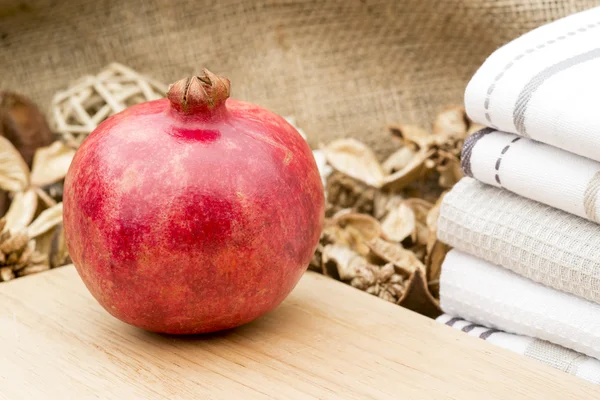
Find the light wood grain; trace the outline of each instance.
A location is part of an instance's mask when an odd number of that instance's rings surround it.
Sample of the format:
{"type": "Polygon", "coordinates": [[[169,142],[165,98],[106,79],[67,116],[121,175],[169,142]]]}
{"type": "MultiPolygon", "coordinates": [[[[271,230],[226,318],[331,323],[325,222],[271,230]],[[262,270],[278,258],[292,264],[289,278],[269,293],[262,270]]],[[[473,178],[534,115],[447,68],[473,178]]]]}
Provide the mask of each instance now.
{"type": "Polygon", "coordinates": [[[600,389],[586,382],[503,350],[330,279],[311,273],[306,274],[292,294],[279,308],[257,321],[226,333],[180,338],[148,333],[129,326],[108,315],[88,293],[73,267],[69,266],[0,285],[0,399],[214,399],[221,398],[242,399],[265,398],[292,399],[483,399],[599,399],[600,389]]]}

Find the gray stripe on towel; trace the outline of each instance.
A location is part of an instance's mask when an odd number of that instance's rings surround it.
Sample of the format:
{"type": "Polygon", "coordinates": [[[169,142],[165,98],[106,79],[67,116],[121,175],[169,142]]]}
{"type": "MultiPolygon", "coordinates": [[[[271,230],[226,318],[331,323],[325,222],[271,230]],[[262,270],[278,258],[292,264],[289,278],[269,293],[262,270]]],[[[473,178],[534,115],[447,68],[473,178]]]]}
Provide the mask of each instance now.
{"type": "Polygon", "coordinates": [[[547,68],[536,75],[525,85],[518,97],[513,112],[513,122],[517,132],[526,137],[529,137],[526,131],[525,122],[525,118],[529,103],[533,95],[542,84],[549,78],[572,67],[594,59],[600,57],[600,47],[562,61],[547,68]]]}
{"type": "Polygon", "coordinates": [[[484,128],[474,133],[467,138],[464,143],[462,148],[461,157],[461,167],[466,176],[473,177],[471,166],[471,157],[473,149],[477,142],[484,136],[495,131],[494,129],[490,128],[484,128]]]}

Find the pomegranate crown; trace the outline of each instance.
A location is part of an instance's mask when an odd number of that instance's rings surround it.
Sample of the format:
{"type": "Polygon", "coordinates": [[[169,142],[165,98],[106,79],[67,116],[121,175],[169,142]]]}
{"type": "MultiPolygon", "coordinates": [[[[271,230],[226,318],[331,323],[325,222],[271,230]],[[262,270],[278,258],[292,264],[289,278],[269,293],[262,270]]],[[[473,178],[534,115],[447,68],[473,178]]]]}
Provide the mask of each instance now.
{"type": "Polygon", "coordinates": [[[202,110],[211,110],[223,104],[230,95],[230,81],[226,78],[216,75],[204,67],[202,76],[193,76],[182,79],[170,85],[167,95],[169,100],[175,109],[186,114],[190,114],[202,110]]]}

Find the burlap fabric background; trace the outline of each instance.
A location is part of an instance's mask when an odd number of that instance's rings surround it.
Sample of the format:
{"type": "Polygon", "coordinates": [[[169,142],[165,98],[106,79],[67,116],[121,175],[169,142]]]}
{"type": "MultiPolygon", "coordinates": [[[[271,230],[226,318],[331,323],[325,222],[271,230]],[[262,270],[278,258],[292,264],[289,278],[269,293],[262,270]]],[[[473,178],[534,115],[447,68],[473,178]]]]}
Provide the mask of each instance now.
{"type": "Polygon", "coordinates": [[[385,125],[400,121],[427,125],[443,106],[461,102],[465,85],[476,69],[496,47],[541,24],[600,4],[600,0],[378,0],[282,1],[108,0],[52,1],[48,0],[0,0],[0,89],[16,90],[30,96],[47,111],[53,94],[81,75],[95,73],[111,61],[121,62],[167,83],[189,74],[198,73],[203,66],[230,78],[234,97],[258,103],[283,115],[294,115],[308,134],[313,145],[338,137],[349,136],[361,138],[385,154],[387,138],[385,125]]]}

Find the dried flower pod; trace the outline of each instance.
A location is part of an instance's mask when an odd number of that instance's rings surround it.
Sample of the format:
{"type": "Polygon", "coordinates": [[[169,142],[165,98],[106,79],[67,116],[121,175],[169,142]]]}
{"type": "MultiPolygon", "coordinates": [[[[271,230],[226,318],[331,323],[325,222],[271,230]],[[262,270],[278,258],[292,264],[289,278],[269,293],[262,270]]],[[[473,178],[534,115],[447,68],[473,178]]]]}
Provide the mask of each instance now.
{"type": "Polygon", "coordinates": [[[375,194],[377,190],[353,178],[338,172],[333,172],[328,178],[326,184],[326,194],[328,203],[327,216],[330,216],[342,209],[350,209],[354,211],[367,214],[371,214],[373,210],[373,203],[375,194]]]}
{"type": "Polygon", "coordinates": [[[49,270],[50,268],[49,263],[48,265],[46,260],[46,263],[30,265],[20,270],[17,274],[20,277],[29,275],[49,270]]]}
{"type": "Polygon", "coordinates": [[[31,184],[38,187],[47,186],[59,181],[63,180],[74,156],[75,151],[60,141],[56,141],[49,146],[38,149],[35,154],[31,171],[31,184]]]}
{"type": "Polygon", "coordinates": [[[330,276],[343,281],[349,281],[355,277],[359,268],[368,264],[365,258],[356,253],[356,252],[345,246],[337,244],[331,244],[323,247],[322,257],[323,273],[328,276],[330,276]]]}
{"type": "Polygon", "coordinates": [[[431,293],[439,297],[439,282],[442,264],[446,255],[451,249],[448,245],[436,240],[427,255],[426,261],[427,271],[427,278],[431,293]]]}
{"type": "Polygon", "coordinates": [[[415,154],[409,163],[405,167],[398,171],[385,177],[383,181],[382,189],[389,191],[399,191],[423,176],[425,167],[425,161],[431,157],[436,152],[432,149],[423,148],[415,154]]]}
{"type": "Polygon", "coordinates": [[[50,145],[55,139],[55,137],[50,130],[45,118],[33,102],[21,95],[9,92],[0,92],[0,135],[9,140],[16,148],[22,156],[28,166],[31,166],[34,154],[37,148],[50,145]]]}
{"type": "Polygon", "coordinates": [[[459,158],[450,153],[444,152],[438,163],[436,168],[439,175],[439,183],[440,187],[445,188],[450,188],[454,186],[464,175],[462,171],[461,164],[459,158]]]}
{"type": "Polygon", "coordinates": [[[21,254],[17,262],[18,266],[25,266],[30,262],[30,258],[35,251],[35,242],[34,240],[30,240],[21,254]]]}
{"type": "Polygon", "coordinates": [[[382,230],[378,220],[368,215],[357,213],[347,213],[334,217],[333,220],[342,228],[346,229],[350,228],[353,229],[360,234],[365,241],[372,240],[381,236],[382,230]]]}
{"type": "Polygon", "coordinates": [[[336,170],[348,176],[358,180],[370,186],[377,188],[381,186],[385,175],[381,166],[372,150],[362,143],[354,139],[340,139],[332,142],[322,149],[329,164],[336,170]]]}
{"type": "Polygon", "coordinates": [[[425,273],[425,267],[415,255],[413,252],[405,249],[400,245],[396,243],[391,243],[379,238],[369,242],[368,245],[371,251],[386,262],[391,263],[396,267],[396,271],[407,276],[411,275],[417,269],[425,273]]]}
{"type": "Polygon", "coordinates": [[[45,210],[29,225],[27,229],[27,233],[30,238],[34,238],[48,231],[56,226],[62,222],[63,210],[63,203],[58,203],[58,204],[45,210]]]}
{"type": "Polygon", "coordinates": [[[14,196],[10,206],[4,218],[7,230],[13,233],[22,230],[30,224],[34,217],[38,206],[38,196],[36,192],[33,188],[31,188],[23,192],[17,192],[14,196]]]}
{"type": "Polygon", "coordinates": [[[3,267],[1,268],[0,269],[0,281],[4,281],[3,282],[9,281],[15,278],[15,275],[11,267],[3,267]]]}
{"type": "Polygon", "coordinates": [[[388,281],[395,273],[395,269],[393,264],[392,263],[388,263],[379,269],[378,273],[377,280],[384,282],[388,281]]]}
{"type": "Polygon", "coordinates": [[[428,288],[423,271],[419,269],[414,272],[411,276],[403,296],[399,299],[398,304],[406,308],[432,318],[436,318],[443,313],[442,312],[438,300],[433,297],[428,288]]]}
{"type": "Polygon", "coordinates": [[[390,211],[399,207],[404,199],[402,195],[395,193],[391,193],[380,191],[376,191],[373,201],[373,215],[376,219],[380,220],[386,216],[390,211]]]}
{"type": "Polygon", "coordinates": [[[440,112],[433,123],[433,133],[439,137],[447,138],[452,137],[465,139],[467,135],[470,121],[467,116],[464,107],[460,106],[449,106],[440,112]]]}
{"type": "Polygon", "coordinates": [[[23,250],[27,244],[29,240],[28,236],[22,233],[16,233],[1,243],[0,244],[0,249],[3,253],[8,255],[12,253],[16,253],[23,250]]]}
{"type": "Polygon", "coordinates": [[[356,276],[349,282],[352,286],[362,290],[366,290],[377,283],[377,275],[376,271],[377,267],[369,264],[365,264],[355,270],[356,276]]]}
{"type": "Polygon", "coordinates": [[[21,155],[11,142],[7,139],[3,137],[0,137],[0,189],[11,192],[16,192],[25,190],[29,185],[30,181],[29,176],[29,168],[21,155]]]}
{"type": "Polygon", "coordinates": [[[393,153],[382,163],[382,167],[385,173],[389,175],[401,170],[409,164],[416,154],[416,153],[410,146],[404,146],[393,153]]]}
{"type": "Polygon", "coordinates": [[[428,149],[436,143],[436,137],[426,130],[418,126],[401,124],[399,125],[393,125],[389,127],[390,133],[395,137],[401,140],[404,146],[406,146],[415,150],[419,150],[428,149]]]}
{"type": "Polygon", "coordinates": [[[377,297],[383,298],[382,299],[392,303],[396,303],[397,302],[397,298],[391,292],[387,290],[387,287],[384,287],[382,291],[381,289],[377,297]]]}
{"type": "MultiPolygon", "coordinates": [[[[319,243],[311,260],[308,267],[309,270],[317,272],[322,272],[322,256],[323,244],[319,243]]],[[[52,266],[55,267],[54,263],[52,263],[52,266]]]]}
{"type": "Polygon", "coordinates": [[[416,219],[413,210],[405,204],[401,203],[399,206],[391,210],[383,220],[381,226],[382,232],[385,239],[392,241],[400,242],[412,235],[415,230],[416,219]]]}
{"type": "MultiPolygon", "coordinates": [[[[60,224],[56,226],[54,230],[51,244],[50,257],[50,264],[52,268],[53,268],[68,264],[70,261],[70,257],[66,246],[63,228],[62,222],[60,224]]],[[[320,258],[320,252],[319,255],[320,258]]]]}

